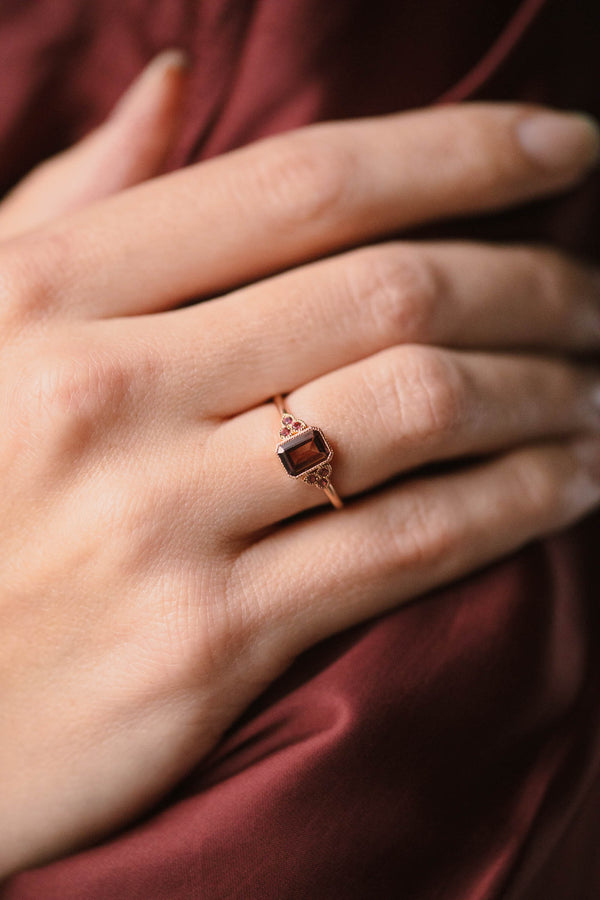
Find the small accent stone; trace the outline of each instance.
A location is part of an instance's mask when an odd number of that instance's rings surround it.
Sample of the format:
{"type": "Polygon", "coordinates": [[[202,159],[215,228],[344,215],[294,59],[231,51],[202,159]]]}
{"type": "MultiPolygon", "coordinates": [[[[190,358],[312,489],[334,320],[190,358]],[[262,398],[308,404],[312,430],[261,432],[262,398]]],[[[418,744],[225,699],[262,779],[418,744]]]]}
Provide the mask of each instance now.
{"type": "Polygon", "coordinates": [[[297,421],[293,423],[293,428],[297,430],[302,428],[303,427],[301,422],[297,421]]]}
{"type": "Polygon", "coordinates": [[[283,427],[280,431],[280,436],[285,437],[287,437],[290,433],[290,429],[286,427],[283,427]]]}
{"type": "Polygon", "coordinates": [[[283,417],[282,421],[284,425],[291,425],[293,419],[291,416],[287,415],[283,417]]]}

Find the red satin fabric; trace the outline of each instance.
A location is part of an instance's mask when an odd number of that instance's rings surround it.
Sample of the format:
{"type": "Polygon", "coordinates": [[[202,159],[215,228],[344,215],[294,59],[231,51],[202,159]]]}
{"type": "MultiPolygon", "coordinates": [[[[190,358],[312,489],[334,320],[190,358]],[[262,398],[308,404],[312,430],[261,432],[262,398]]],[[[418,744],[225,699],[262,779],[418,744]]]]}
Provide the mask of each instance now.
{"type": "MultiPolygon", "coordinates": [[[[303,656],[232,728],[218,748],[149,816],[103,844],[10,880],[1,895],[6,900],[174,900],[178,898],[401,898],[411,900],[596,900],[600,895],[600,647],[598,543],[600,521],[596,518],[560,537],[531,545],[515,556],[380,619],[333,638],[303,656]]],[[[99,121],[144,62],[163,46],[185,46],[194,59],[187,123],[173,157],[173,166],[222,152],[260,136],[318,119],[381,113],[452,98],[525,99],[600,113],[600,8],[595,0],[430,0],[202,0],[5,0],[0,8],[0,188],[5,189],[37,160],[62,147],[99,121]]],[[[483,220],[427,229],[428,234],[508,240],[548,240],[599,260],[599,180],[597,176],[569,196],[483,220]]]]}

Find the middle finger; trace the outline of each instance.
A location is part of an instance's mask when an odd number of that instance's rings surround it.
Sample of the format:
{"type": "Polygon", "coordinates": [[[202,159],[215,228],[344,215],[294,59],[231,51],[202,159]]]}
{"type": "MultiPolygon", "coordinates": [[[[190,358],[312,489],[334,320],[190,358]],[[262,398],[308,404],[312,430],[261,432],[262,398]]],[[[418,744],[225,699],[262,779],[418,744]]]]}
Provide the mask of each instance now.
{"type": "Polygon", "coordinates": [[[194,418],[199,408],[212,417],[224,418],[260,404],[277,393],[287,393],[319,376],[399,343],[422,343],[464,348],[571,350],[588,350],[600,347],[600,282],[596,273],[554,251],[517,247],[496,247],[458,242],[421,244],[394,243],[362,249],[304,267],[267,280],[210,303],[153,316],[123,322],[132,339],[141,335],[158,349],[168,371],[178,370],[171,386],[173,408],[187,407],[194,418]]]}

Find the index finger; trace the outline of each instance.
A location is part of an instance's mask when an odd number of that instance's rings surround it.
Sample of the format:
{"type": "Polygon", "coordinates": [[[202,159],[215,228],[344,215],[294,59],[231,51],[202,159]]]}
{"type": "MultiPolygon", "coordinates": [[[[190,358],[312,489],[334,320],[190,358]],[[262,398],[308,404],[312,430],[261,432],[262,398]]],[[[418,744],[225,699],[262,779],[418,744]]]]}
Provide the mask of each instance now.
{"type": "Polygon", "coordinates": [[[62,220],[34,237],[20,242],[22,252],[37,259],[36,270],[43,287],[38,294],[70,314],[104,317],[164,310],[195,296],[212,294],[317,256],[430,220],[500,208],[570,186],[597,160],[600,143],[597,129],[586,117],[509,104],[463,104],[370,119],[315,125],[258,143],[132,189],[62,220]]]}

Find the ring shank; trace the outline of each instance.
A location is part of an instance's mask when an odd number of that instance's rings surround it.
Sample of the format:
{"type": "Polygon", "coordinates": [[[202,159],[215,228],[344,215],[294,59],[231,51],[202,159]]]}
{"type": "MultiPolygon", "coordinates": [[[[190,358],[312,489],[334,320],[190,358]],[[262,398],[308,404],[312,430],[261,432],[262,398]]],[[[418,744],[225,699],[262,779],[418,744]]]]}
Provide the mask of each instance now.
{"type": "Polygon", "coordinates": [[[284,404],[284,400],[282,395],[276,395],[273,399],[279,413],[282,416],[290,413],[287,409],[284,404]]]}
{"type": "Polygon", "coordinates": [[[343,508],[343,502],[337,493],[334,487],[329,483],[323,490],[332,504],[337,510],[343,508]]]}

